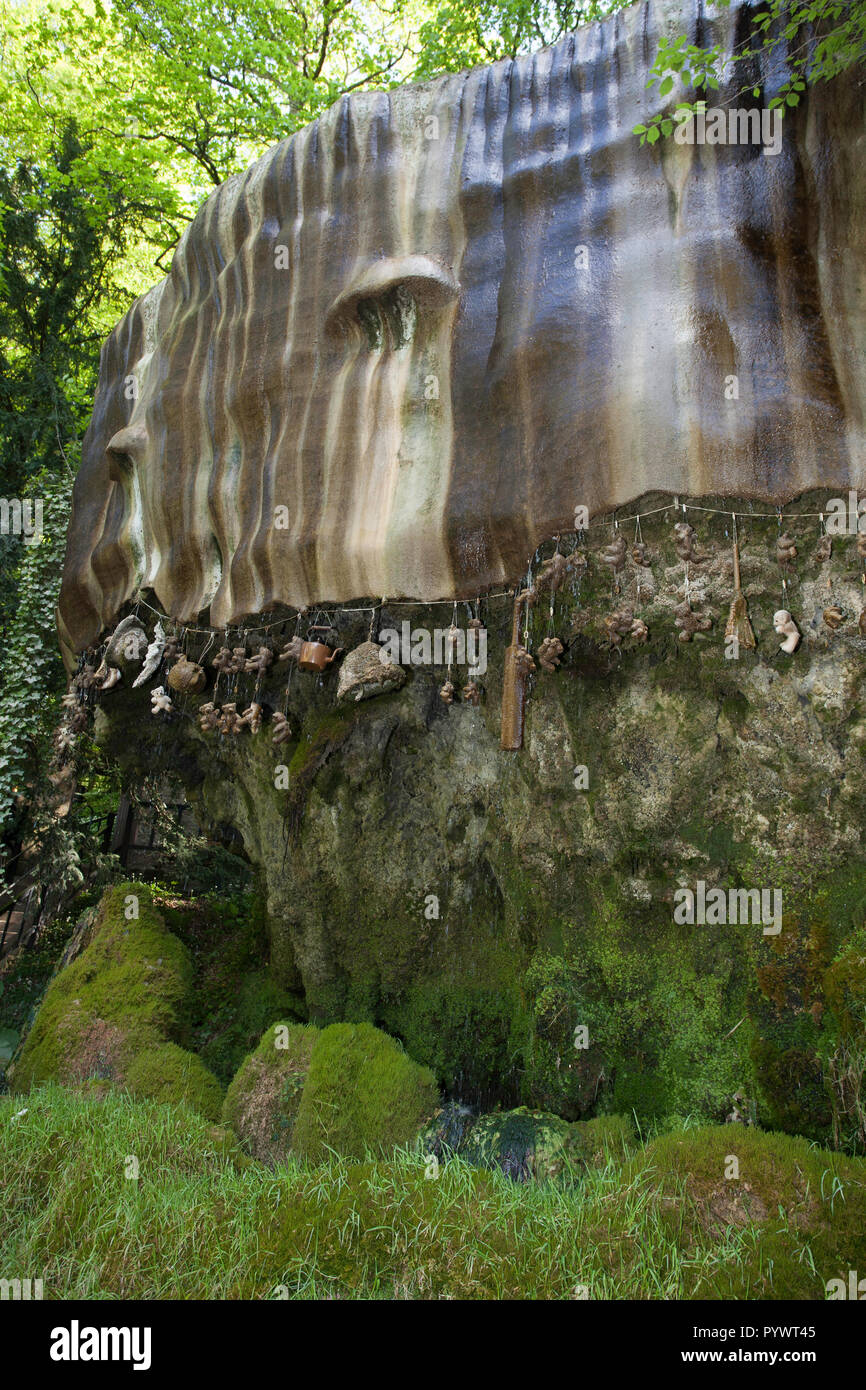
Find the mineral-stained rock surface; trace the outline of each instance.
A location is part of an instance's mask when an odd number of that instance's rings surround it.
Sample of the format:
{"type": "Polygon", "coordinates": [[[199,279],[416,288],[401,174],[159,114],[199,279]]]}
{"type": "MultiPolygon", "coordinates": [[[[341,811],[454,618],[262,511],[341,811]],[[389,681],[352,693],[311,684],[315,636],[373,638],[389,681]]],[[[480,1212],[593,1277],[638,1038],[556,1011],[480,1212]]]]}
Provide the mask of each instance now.
{"type": "MultiPolygon", "coordinates": [[[[759,1116],[767,1125],[832,1139],[834,1105],[843,1131],[849,1126],[848,1062],[864,1044],[866,865],[862,842],[866,816],[866,643],[859,626],[863,589],[855,535],[837,536],[830,561],[818,559],[818,517],[784,521],[800,552],[786,575],[786,602],[803,636],[794,655],[782,654],[772,620],[782,601],[776,518],[740,521],[741,579],[758,649],[726,657],[724,629],[734,587],[729,516],[691,513],[702,563],[689,562],[689,600],[713,625],[682,644],[675,619],[686,597],[686,564],[677,554],[673,511],[642,523],[651,568],[630,559],[614,578],[602,558],[611,533],[591,531],[582,564],[555,597],[554,627],[565,648],[559,669],[531,676],[523,753],[505,753],[498,747],[503,651],[510,638],[510,597],[481,603],[488,634],[484,702],[439,701],[444,668],[409,668],[402,689],[337,709],[337,672],[307,676],[269,669],[261,694],[267,717],[260,733],[202,733],[195,711],[215,690],[193,696],[171,725],[149,719],[146,694],[125,683],[99,699],[95,736],[136,777],[141,764],[181,774],[203,822],[236,827],[259,874],[268,918],[273,971],[313,1022],[369,1021],[401,1039],[412,1059],[431,1068],[450,1096],[477,1104],[527,1105],[574,1121],[597,1112],[759,1116]],[[712,886],[782,891],[782,930],[768,936],[760,923],[676,923],[674,892],[712,886]],[[648,640],[611,643],[604,618],[625,606],[646,624],[648,640]],[[287,702],[294,738],[275,748],[268,735],[269,712],[287,702]],[[831,600],[845,616],[835,632],[821,618],[831,600]]],[[[341,643],[349,651],[367,639],[368,614],[335,616],[341,643]]],[[[410,610],[413,627],[437,628],[452,621],[452,604],[410,610]]],[[[548,633],[548,604],[531,609],[528,645],[535,652],[548,633]]],[[[257,677],[238,674],[230,698],[246,704],[257,677]]],[[[826,493],[797,501],[803,514],[826,507],[826,493]]],[[[398,627],[404,612],[385,607],[381,624],[398,627]]],[[[640,500],[644,511],[661,504],[657,495],[640,500]]],[[[719,508],[746,505],[716,497],[719,508]]]]}
{"type": "MultiPolygon", "coordinates": [[[[578,505],[594,514],[654,487],[693,497],[712,491],[781,500],[812,486],[866,486],[863,429],[866,383],[863,210],[866,206],[865,109],[856,73],[817,89],[786,117],[778,153],[750,144],[639,144],[630,128],[671,101],[646,88],[659,34],[677,31],[726,51],[747,41],[750,6],[734,3],[711,18],[701,0],[650,0],[529,56],[391,92],[354,94],[214,192],[180,241],[167,279],[132,307],[104,346],[96,405],[76,484],[59,626],[67,657],[93,640],[139,586],[152,588],[166,613],[188,620],[207,607],[216,627],[277,602],[297,605],[367,596],[466,597],[519,577],[537,543],[569,525],[578,505]]],[[[771,71],[753,73],[770,99],[785,68],[777,49],[771,71]]],[[[746,98],[722,90],[718,104],[740,106],[746,98]]]]}

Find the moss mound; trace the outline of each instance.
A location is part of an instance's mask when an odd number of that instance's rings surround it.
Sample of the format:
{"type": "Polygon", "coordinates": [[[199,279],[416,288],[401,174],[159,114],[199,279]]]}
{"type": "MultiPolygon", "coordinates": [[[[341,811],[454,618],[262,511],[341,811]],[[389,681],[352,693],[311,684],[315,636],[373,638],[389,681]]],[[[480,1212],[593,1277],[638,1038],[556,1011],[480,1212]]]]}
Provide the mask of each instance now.
{"type": "Polygon", "coordinates": [[[228,1088],[222,1111],[223,1122],[233,1130],[245,1152],[258,1160],[271,1166],[286,1158],[292,1146],[296,1119],[314,1045],[319,1033],[315,1026],[281,1022],[267,1029],[255,1051],[245,1059],[228,1088]]]}
{"type": "Polygon", "coordinates": [[[603,1167],[607,1161],[621,1162],[627,1159],[639,1145],[633,1122],[630,1117],[621,1115],[600,1116],[588,1121],[579,1121],[570,1126],[568,1141],[568,1155],[572,1162],[579,1162],[588,1167],[603,1167]]]}
{"type": "Polygon", "coordinates": [[[866,1268],[866,1166],[862,1160],[822,1150],[800,1138],[739,1125],[728,1125],[664,1136],[655,1141],[623,1171],[623,1184],[649,1167],[659,1181],[661,1220],[687,1254],[709,1241],[745,1234],[753,1248],[748,1259],[739,1254],[705,1269],[690,1296],[705,1299],[826,1299],[829,1281],[848,1277],[848,1271],[866,1268]]]}
{"type": "Polygon", "coordinates": [[[411,1060],[394,1040],[370,1024],[334,1024],[322,1030],[313,1047],[308,1076],[304,1086],[294,1130],[294,1146],[298,1155],[316,1163],[333,1151],[345,1157],[362,1158],[368,1150],[386,1152],[413,1139],[437,1107],[438,1091],[433,1073],[411,1060]]]}
{"type": "Polygon", "coordinates": [[[219,1109],[214,1096],[220,1085],[195,1056],[179,1046],[186,1026],[186,1005],[193,977],[189,955],[182,943],[169,933],[140,883],[121,883],[104,893],[86,950],[53,979],[8,1080],[18,1093],[54,1080],[72,1086],[119,1085],[144,1095],[205,1105],[202,1113],[214,1117],[219,1109]]]}
{"type": "Polygon", "coordinates": [[[222,1086],[198,1056],[169,1041],[151,1051],[141,1052],[133,1061],[127,1070],[126,1085],[136,1098],[149,1099],[168,1104],[185,1103],[208,1119],[216,1121],[220,1116],[223,1100],[222,1086]]]}

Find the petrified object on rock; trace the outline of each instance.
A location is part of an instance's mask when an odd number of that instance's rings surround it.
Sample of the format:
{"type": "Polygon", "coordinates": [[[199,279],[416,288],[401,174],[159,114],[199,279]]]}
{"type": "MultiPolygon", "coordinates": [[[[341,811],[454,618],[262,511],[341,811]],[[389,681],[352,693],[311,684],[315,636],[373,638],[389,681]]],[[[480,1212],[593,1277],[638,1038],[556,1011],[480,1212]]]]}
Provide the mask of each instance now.
{"type": "Polygon", "coordinates": [[[163,686],[160,686],[153,689],[150,693],[152,714],[165,713],[171,713],[174,707],[171,700],[163,686]]]}
{"type": "Polygon", "coordinates": [[[786,532],[779,536],[776,545],[776,554],[778,563],[788,565],[796,558],[798,553],[795,540],[789,533],[786,532]]]}
{"type": "MultiPolygon", "coordinates": [[[[646,86],[661,36],[670,33],[671,5],[649,0],[536,52],[418,86],[353,93],[213,192],[179,240],[168,277],[133,305],[104,348],[97,398],[76,481],[58,623],[66,658],[93,640],[140,587],[152,590],[163,610],[191,623],[206,609],[216,630],[281,602],[295,608],[388,593],[433,602],[516,582],[541,541],[571,527],[577,500],[593,518],[654,490],[696,497],[722,482],[728,496],[789,498],[811,487],[866,487],[862,307],[838,285],[863,283],[866,248],[851,232],[866,201],[865,120],[858,66],[817,87],[785,118],[785,156],[760,160],[760,197],[755,196],[756,163],[738,146],[637,148],[629,127],[669,110],[670,97],[646,86]],[[734,409],[720,388],[733,363],[756,364],[734,409]],[[434,417],[418,386],[435,359],[441,408],[434,417]],[[804,268],[797,293],[766,267],[768,236],[776,266],[804,268]],[[275,532],[272,499],[285,503],[292,525],[275,532]]],[[[710,17],[694,2],[675,16],[689,44],[711,41],[723,55],[742,42],[754,11],[737,1],[710,17]]],[[[736,89],[722,88],[717,104],[736,105],[736,89]]],[[[782,42],[772,60],[780,72],[787,58],[782,42]]]]}
{"type": "Polygon", "coordinates": [[[558,592],[569,577],[586,570],[587,562],[584,552],[575,550],[569,557],[557,551],[542,564],[531,586],[519,596],[533,606],[542,595],[548,593],[552,595],[558,592]]]}
{"type": "Polygon", "coordinates": [[[260,730],[262,722],[262,705],[254,701],[250,705],[243,713],[241,717],[243,722],[250,730],[253,735],[260,730]]]}
{"type": "Polygon", "coordinates": [[[513,605],[511,644],[506,648],[503,681],[500,746],[503,750],[516,751],[522,748],[527,678],[536,668],[531,656],[520,642],[519,627],[523,596],[517,594],[513,605]]]}
{"type": "Polygon", "coordinates": [[[142,670],[133,682],[133,688],[137,688],[145,683],[157,670],[162,660],[166,644],[164,631],[161,622],[157,620],[154,633],[154,637],[147,649],[142,670]]]}
{"type": "Polygon", "coordinates": [[[695,530],[688,522],[682,521],[674,524],[675,544],[675,551],[680,560],[696,563],[700,563],[705,557],[699,555],[695,548],[697,539],[695,530]]]}
{"type": "Polygon", "coordinates": [[[616,611],[604,619],[604,625],[613,646],[619,646],[625,637],[633,637],[639,642],[645,642],[648,637],[648,630],[645,623],[640,619],[635,618],[632,610],[628,608],[616,611]]]}
{"type": "Polygon", "coordinates": [[[561,656],[564,650],[563,643],[557,637],[547,637],[542,642],[537,651],[538,662],[542,669],[548,672],[552,672],[556,670],[560,663],[561,656]]]}
{"type": "Polygon", "coordinates": [[[273,653],[267,646],[261,645],[256,654],[246,659],[244,669],[246,673],[251,674],[263,675],[269,668],[273,661],[273,653]]]}
{"type": "Polygon", "coordinates": [[[221,706],[219,724],[220,732],[225,735],[233,735],[239,733],[245,726],[241,716],[238,712],[236,702],[231,702],[221,706]]]}
{"type": "Polygon", "coordinates": [[[624,567],[627,551],[626,541],[623,536],[618,535],[615,540],[605,547],[602,556],[603,563],[615,573],[619,571],[624,567]]]}
{"type": "Polygon", "coordinates": [[[376,642],[368,641],[361,644],[346,655],[340,669],[336,697],[338,702],[355,702],[376,696],[398,688],[406,681],[406,671],[386,658],[383,650],[376,642]]]}
{"type": "Polygon", "coordinates": [[[439,697],[445,704],[449,705],[453,703],[456,692],[456,688],[452,682],[448,679],[439,690],[439,697]]]}
{"type": "Polygon", "coordinates": [[[299,670],[307,672],[320,673],[326,670],[342,653],[342,649],[332,649],[324,643],[317,641],[304,641],[301,645],[297,660],[299,670]]]}
{"type": "Polygon", "coordinates": [[[172,667],[168,673],[167,678],[168,685],[177,693],[188,694],[195,694],[205,688],[207,678],[205,670],[200,664],[191,661],[183,655],[172,667]]]}
{"type": "Polygon", "coordinates": [[[239,674],[245,671],[247,655],[246,647],[242,645],[234,648],[232,652],[232,657],[229,669],[230,674],[239,674]]]}
{"type": "Polygon", "coordinates": [[[285,645],[278,655],[277,662],[294,661],[298,661],[304,644],[302,640],[299,636],[293,636],[285,645]]]}
{"type": "Polygon", "coordinates": [[[213,732],[219,729],[220,725],[220,712],[212,702],[206,702],[201,705],[198,712],[199,726],[202,732],[213,732]]]}
{"type": "Polygon", "coordinates": [[[756,641],[753,629],[748,616],[746,598],[741,586],[740,560],[737,534],[735,527],[733,542],[733,561],[734,593],[725,630],[726,641],[736,640],[738,646],[751,650],[756,649],[756,641]]]}
{"type": "Polygon", "coordinates": [[[281,744],[290,740],[292,736],[292,728],[287,716],[280,712],[275,712],[271,720],[272,736],[272,740],[275,745],[281,744]]]}
{"type": "Polygon", "coordinates": [[[823,563],[829,560],[832,555],[832,538],[829,534],[825,533],[819,539],[815,547],[813,558],[816,563],[823,563]]]}
{"type": "MultiPolygon", "coordinates": [[[[106,667],[104,662],[100,670],[105,673],[97,682],[100,691],[105,692],[109,691],[119,684],[122,678],[120,669],[116,667],[106,667]]],[[[96,672],[98,678],[101,672],[96,672]]]]}
{"type": "Polygon", "coordinates": [[[823,621],[830,629],[835,631],[841,626],[845,619],[845,612],[837,606],[833,605],[826,608],[823,612],[823,621]]]}
{"type": "Polygon", "coordinates": [[[212,660],[211,665],[221,674],[231,673],[234,669],[234,659],[231,651],[227,646],[223,646],[217,653],[212,660]]]}
{"type": "Polygon", "coordinates": [[[478,683],[471,679],[463,688],[461,693],[464,701],[469,704],[474,706],[478,706],[481,700],[482,690],[478,683]]]}
{"type": "Polygon", "coordinates": [[[675,626],[680,629],[678,639],[682,643],[690,642],[696,633],[708,631],[712,626],[712,620],[709,616],[696,613],[691,607],[690,602],[686,600],[674,608],[675,620],[675,626]]]}
{"type": "Polygon", "coordinates": [[[146,632],[136,615],[129,615],[118,624],[107,643],[102,664],[124,668],[140,661],[148,643],[146,632]]]}
{"type": "Polygon", "coordinates": [[[776,612],[773,620],[775,632],[784,639],[780,646],[780,650],[789,654],[795,652],[801,641],[801,635],[798,627],[789,611],[783,609],[776,612]]]}

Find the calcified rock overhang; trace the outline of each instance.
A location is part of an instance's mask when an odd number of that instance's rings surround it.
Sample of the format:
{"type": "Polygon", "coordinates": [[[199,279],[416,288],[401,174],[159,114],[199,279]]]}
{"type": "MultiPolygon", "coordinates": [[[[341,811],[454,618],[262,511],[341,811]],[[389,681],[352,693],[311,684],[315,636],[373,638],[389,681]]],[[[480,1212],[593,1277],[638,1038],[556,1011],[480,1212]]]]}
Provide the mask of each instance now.
{"type": "MultiPolygon", "coordinates": [[[[815,90],[785,121],[779,154],[755,145],[639,144],[631,128],[663,105],[645,86],[661,32],[731,49],[747,36],[751,10],[737,3],[708,20],[701,4],[652,1],[585,28],[537,54],[398,90],[349,97],[213,193],[177,246],[169,276],[133,306],[103,347],[97,398],[76,485],[58,622],[67,659],[94,640],[136,590],[151,588],[167,613],[186,621],[207,609],[215,627],[281,603],[296,607],[363,596],[465,597],[518,579],[540,540],[572,525],[577,505],[595,514],[657,489],[694,497],[710,493],[784,501],[813,486],[864,486],[866,109],[857,73],[815,90]]],[[[750,73],[770,97],[785,74],[778,53],[771,68],[750,73]]]]}

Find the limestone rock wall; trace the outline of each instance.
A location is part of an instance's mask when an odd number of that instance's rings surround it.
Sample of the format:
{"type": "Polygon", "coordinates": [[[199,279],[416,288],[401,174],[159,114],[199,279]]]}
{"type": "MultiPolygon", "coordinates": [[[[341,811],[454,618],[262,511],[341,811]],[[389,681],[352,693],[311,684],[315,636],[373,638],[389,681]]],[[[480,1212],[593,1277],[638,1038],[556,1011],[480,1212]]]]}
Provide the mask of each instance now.
{"type": "MultiPolygon", "coordinates": [[[[216,627],[279,602],[296,605],[370,595],[469,596],[519,576],[538,541],[570,525],[576,505],[595,513],[657,488],[694,497],[714,491],[781,500],[812,486],[864,486],[864,106],[854,77],[817,91],[785,120],[781,153],[767,156],[758,146],[639,145],[631,126],[660,107],[645,85],[661,33],[679,29],[728,51],[747,33],[749,7],[735,3],[710,20],[699,0],[649,0],[530,56],[390,92],[349,97],[212,194],[179,244],[167,279],[131,308],[104,346],[98,392],[75,493],[58,624],[67,657],[92,641],[138,588],[151,588],[166,611],[186,620],[205,609],[216,627]],[[726,400],[725,380],[738,376],[739,398],[726,400]]],[[[754,73],[772,95],[781,70],[754,73]]]]}

